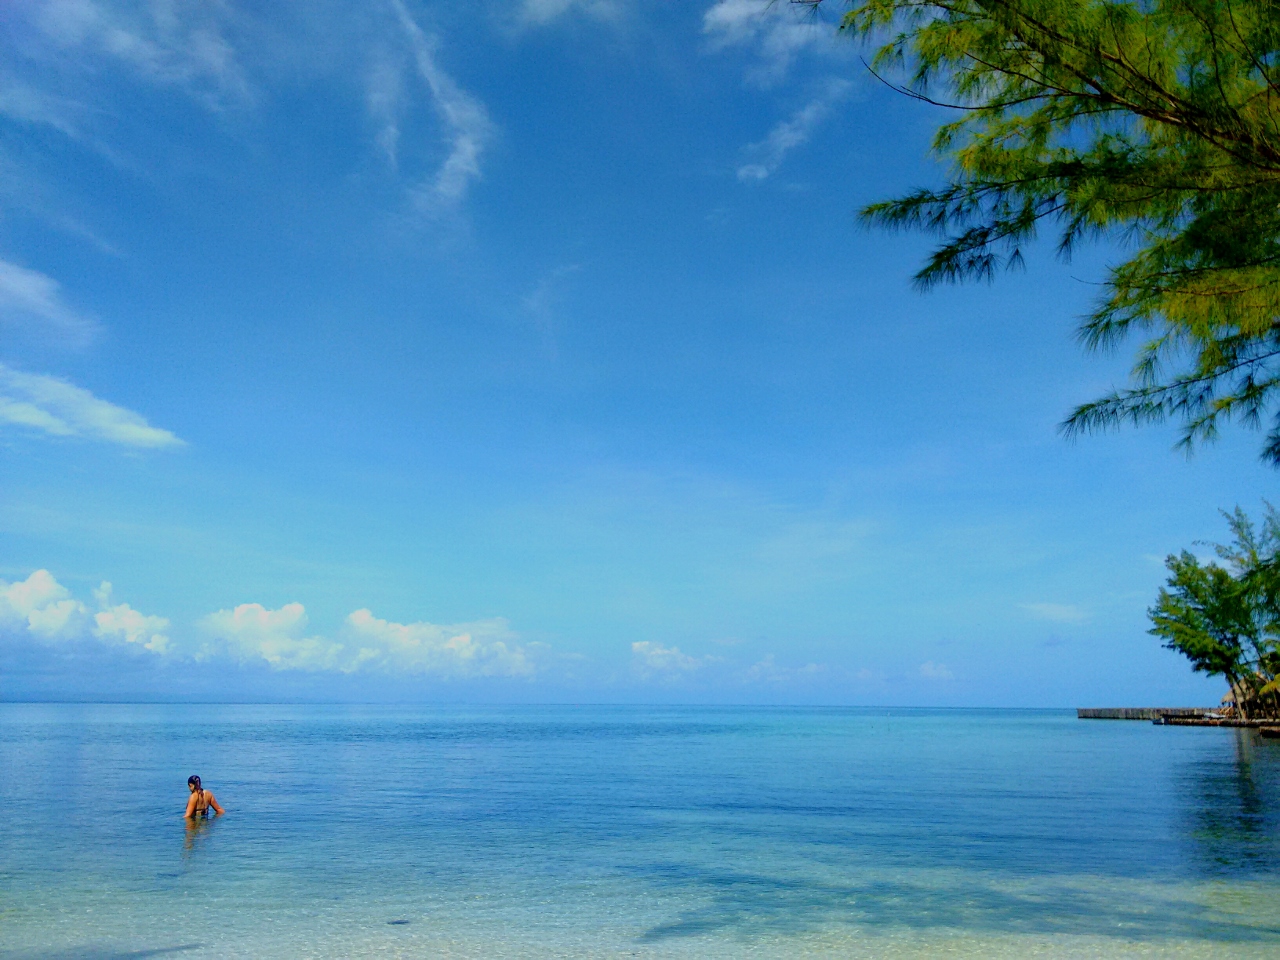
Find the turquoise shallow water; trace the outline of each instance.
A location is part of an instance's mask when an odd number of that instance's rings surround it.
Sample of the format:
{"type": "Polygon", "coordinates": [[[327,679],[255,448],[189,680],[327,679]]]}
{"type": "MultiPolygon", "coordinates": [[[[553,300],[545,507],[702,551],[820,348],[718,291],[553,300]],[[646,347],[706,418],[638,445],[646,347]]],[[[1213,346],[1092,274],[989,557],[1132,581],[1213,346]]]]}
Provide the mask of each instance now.
{"type": "Polygon", "coordinates": [[[1166,728],[1135,722],[1078,721],[1068,712],[574,707],[157,706],[0,704],[0,957],[793,957],[1154,957],[1280,957],[1280,744],[1244,730],[1166,728]],[[200,773],[228,810],[228,816],[189,831],[180,816],[192,772],[200,773]]]}

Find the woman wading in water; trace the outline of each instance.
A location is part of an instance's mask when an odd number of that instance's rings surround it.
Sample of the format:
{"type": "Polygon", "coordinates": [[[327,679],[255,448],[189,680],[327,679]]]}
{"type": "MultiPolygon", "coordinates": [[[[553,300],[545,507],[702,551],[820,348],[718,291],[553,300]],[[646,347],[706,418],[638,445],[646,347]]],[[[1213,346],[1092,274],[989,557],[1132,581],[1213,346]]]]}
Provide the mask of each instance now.
{"type": "Polygon", "coordinates": [[[188,778],[188,785],[190,794],[184,815],[188,820],[208,816],[211,809],[215,815],[221,815],[225,812],[211,792],[202,788],[200,777],[194,775],[188,778]]]}

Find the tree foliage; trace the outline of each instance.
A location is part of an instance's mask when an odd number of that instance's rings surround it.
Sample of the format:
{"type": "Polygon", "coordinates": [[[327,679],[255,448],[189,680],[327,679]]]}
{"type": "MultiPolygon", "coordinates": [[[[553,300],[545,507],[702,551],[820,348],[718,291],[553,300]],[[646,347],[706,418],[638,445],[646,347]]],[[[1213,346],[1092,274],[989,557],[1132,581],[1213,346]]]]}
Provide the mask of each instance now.
{"type": "Polygon", "coordinates": [[[1240,507],[1232,514],[1225,514],[1234,537],[1230,545],[1215,545],[1221,563],[1203,564],[1187,550],[1166,559],[1169,579],[1149,613],[1153,624],[1150,633],[1164,639],[1166,648],[1180,652],[1190,660],[1194,670],[1226,678],[1236,709],[1242,717],[1280,717],[1280,558],[1280,514],[1269,505],[1263,522],[1257,529],[1240,507]]]}
{"type": "MultiPolygon", "coordinates": [[[[1213,437],[1227,420],[1270,427],[1263,456],[1280,466],[1280,301],[1280,0],[853,0],[841,29],[878,44],[871,69],[903,77],[902,93],[956,109],[958,116],[938,129],[932,147],[952,164],[948,184],[866,207],[862,215],[871,223],[936,231],[945,237],[916,277],[921,286],[967,278],[990,278],[999,267],[1020,264],[1024,247],[1044,225],[1056,228],[1059,252],[1067,256],[1080,240],[1105,234],[1125,244],[1127,259],[1111,268],[1101,298],[1082,325],[1082,339],[1091,348],[1114,346],[1133,332],[1143,335],[1130,386],[1077,408],[1063,426],[1069,433],[1172,417],[1182,422],[1182,446],[1213,437]]],[[[795,0],[816,8],[824,0],[795,0]]]]}

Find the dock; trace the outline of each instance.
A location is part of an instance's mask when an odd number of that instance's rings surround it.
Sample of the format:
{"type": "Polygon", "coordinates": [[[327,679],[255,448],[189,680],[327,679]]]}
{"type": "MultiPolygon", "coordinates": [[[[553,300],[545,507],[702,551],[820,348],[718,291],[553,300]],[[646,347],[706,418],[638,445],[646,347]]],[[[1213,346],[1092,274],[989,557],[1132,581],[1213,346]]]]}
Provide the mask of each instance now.
{"type": "Polygon", "coordinates": [[[1077,708],[1078,719],[1141,720],[1152,721],[1168,718],[1196,718],[1213,716],[1218,713],[1218,708],[1206,707],[1168,707],[1162,708],[1155,707],[1151,708],[1077,708]]]}

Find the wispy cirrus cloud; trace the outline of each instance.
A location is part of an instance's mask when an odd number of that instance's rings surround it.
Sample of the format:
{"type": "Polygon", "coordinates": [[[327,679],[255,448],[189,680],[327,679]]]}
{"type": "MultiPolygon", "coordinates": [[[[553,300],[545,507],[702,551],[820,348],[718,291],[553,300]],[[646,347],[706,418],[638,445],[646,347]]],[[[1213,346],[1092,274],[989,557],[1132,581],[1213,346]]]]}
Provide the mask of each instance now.
{"type": "Polygon", "coordinates": [[[75,437],[137,448],[160,448],[184,445],[173,432],[150,425],[140,414],[96,397],[90,392],[58,377],[21,372],[0,363],[0,423],[21,427],[57,437],[75,437]]]}
{"type": "Polygon", "coordinates": [[[384,158],[393,170],[398,170],[401,133],[401,122],[400,117],[406,98],[404,64],[394,51],[379,49],[373,57],[367,76],[365,91],[366,109],[377,127],[375,141],[384,158]]]}
{"type": "Polygon", "coordinates": [[[521,22],[528,25],[539,26],[548,24],[568,14],[587,17],[598,20],[617,20],[622,14],[625,6],[618,0],[523,0],[519,15],[521,22]]]}
{"type": "Polygon", "coordinates": [[[571,279],[581,271],[581,264],[564,264],[542,275],[529,293],[521,299],[521,304],[531,317],[541,336],[548,355],[553,359],[558,358],[558,336],[564,324],[563,305],[571,279]]]}
{"type": "Polygon", "coordinates": [[[99,329],[98,322],[71,307],[62,296],[60,284],[47,275],[0,259],[0,324],[26,330],[43,341],[73,347],[83,347],[91,341],[99,329]]]}
{"type": "Polygon", "coordinates": [[[48,0],[36,6],[32,21],[56,49],[79,56],[90,54],[114,60],[149,82],[183,87],[210,106],[219,108],[228,102],[249,100],[252,91],[227,33],[236,27],[238,16],[229,3],[216,1],[193,3],[176,0],[154,0],[146,4],[106,2],[99,0],[48,0]]]}
{"type": "Polygon", "coordinates": [[[748,74],[749,78],[763,85],[775,83],[784,77],[797,57],[805,51],[835,51],[837,38],[834,25],[821,18],[813,7],[774,0],[718,0],[703,15],[703,32],[710,40],[712,51],[736,47],[753,51],[757,62],[748,74]]]}
{"type": "Polygon", "coordinates": [[[455,207],[465,198],[471,183],[481,177],[480,158],[497,132],[483,103],[461,87],[439,64],[435,54],[436,39],[426,34],[410,14],[402,0],[390,0],[408,42],[416,71],[431,96],[433,105],[443,124],[448,145],[448,154],[433,175],[413,192],[420,211],[430,213],[455,207]]]}
{"type": "Polygon", "coordinates": [[[78,136],[77,124],[73,121],[69,104],[30,85],[0,74],[0,115],[21,123],[39,125],[51,128],[73,139],[78,136]]]}
{"type": "MultiPolygon", "coordinates": [[[[403,0],[367,4],[345,1],[316,5],[297,0],[277,5],[269,17],[224,0],[156,0],[143,4],[110,0],[47,0],[16,12],[30,56],[0,71],[0,116],[11,123],[48,125],[140,176],[146,172],[117,153],[119,105],[103,99],[116,89],[110,80],[125,77],[131,85],[178,92],[216,113],[252,108],[305,85],[349,84],[353,76],[364,89],[366,110],[375,123],[373,142],[397,176],[408,136],[419,132],[401,120],[420,100],[437,118],[427,136],[443,134],[445,157],[408,192],[420,211],[433,214],[458,207],[482,172],[482,158],[497,131],[484,104],[441,66],[438,37],[424,29],[403,0]]],[[[530,15],[551,15],[552,8],[534,8],[530,15]]]]}
{"type": "Polygon", "coordinates": [[[835,106],[850,93],[853,84],[837,77],[827,80],[820,92],[786,119],[778,123],[763,140],[749,145],[744,150],[745,161],[736,169],[739,181],[748,182],[764,180],[776,172],[790,152],[809,141],[814,131],[832,112],[835,106]]]}

